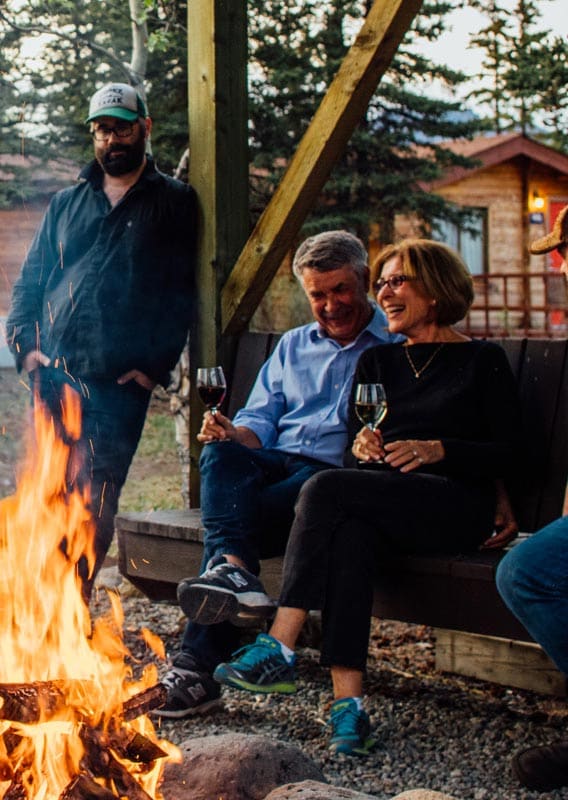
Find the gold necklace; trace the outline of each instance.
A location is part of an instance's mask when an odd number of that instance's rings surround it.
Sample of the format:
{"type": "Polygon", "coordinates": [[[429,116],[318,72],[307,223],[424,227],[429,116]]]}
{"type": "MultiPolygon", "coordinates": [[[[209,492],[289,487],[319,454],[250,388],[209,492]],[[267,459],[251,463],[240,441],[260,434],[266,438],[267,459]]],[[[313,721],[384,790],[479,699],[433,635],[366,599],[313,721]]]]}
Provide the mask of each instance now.
{"type": "Polygon", "coordinates": [[[444,343],[441,343],[434,351],[422,367],[418,370],[409,353],[409,345],[405,342],[403,346],[406,354],[407,359],[412,370],[415,378],[418,379],[432,362],[435,357],[440,351],[444,347],[444,343]]]}

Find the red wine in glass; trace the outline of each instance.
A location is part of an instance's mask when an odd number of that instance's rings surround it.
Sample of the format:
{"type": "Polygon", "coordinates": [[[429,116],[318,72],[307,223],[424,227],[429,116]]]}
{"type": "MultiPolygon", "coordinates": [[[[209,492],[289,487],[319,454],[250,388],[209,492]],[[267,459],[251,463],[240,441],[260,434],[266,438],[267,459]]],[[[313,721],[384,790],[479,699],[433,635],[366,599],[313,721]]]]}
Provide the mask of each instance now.
{"type": "Polygon", "coordinates": [[[197,390],[201,400],[208,409],[214,414],[218,411],[226,393],[226,380],[221,366],[206,368],[197,368],[196,384],[197,390]]]}

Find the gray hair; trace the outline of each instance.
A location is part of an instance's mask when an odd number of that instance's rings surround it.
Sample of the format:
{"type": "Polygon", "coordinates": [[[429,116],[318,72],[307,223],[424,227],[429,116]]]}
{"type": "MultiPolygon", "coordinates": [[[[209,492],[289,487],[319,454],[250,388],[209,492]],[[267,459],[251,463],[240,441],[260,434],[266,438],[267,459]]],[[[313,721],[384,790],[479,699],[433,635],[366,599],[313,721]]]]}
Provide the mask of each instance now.
{"type": "Polygon", "coordinates": [[[368,266],[368,257],[367,252],[361,240],[346,230],[334,230],[320,233],[307,238],[298,248],[295,254],[292,267],[295,276],[301,281],[303,272],[307,267],[322,272],[339,269],[349,265],[357,275],[363,277],[368,266]]]}

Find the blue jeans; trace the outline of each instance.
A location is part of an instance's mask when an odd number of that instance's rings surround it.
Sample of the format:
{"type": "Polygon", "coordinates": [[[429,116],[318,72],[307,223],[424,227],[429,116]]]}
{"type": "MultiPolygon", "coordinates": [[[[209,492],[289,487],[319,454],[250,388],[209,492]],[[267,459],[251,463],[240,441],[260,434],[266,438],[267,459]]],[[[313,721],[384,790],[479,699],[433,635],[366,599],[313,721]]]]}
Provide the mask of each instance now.
{"type": "Polygon", "coordinates": [[[524,625],[529,633],[542,647],[562,672],[568,675],[568,515],[553,522],[510,550],[499,564],[496,576],[497,587],[505,603],[524,625]]]}
{"type": "MultiPolygon", "coordinates": [[[[201,491],[201,512],[204,529],[204,551],[202,570],[213,556],[230,553],[241,558],[251,572],[258,574],[260,569],[259,558],[283,554],[294,515],[294,505],[300,489],[306,480],[318,471],[329,469],[330,465],[308,458],[271,449],[252,449],[234,442],[227,441],[207,444],[203,448],[200,461],[201,491]]],[[[204,670],[211,671],[233,652],[238,643],[239,630],[228,623],[206,626],[189,622],[185,629],[181,651],[190,655],[204,670]]]]}
{"type": "Polygon", "coordinates": [[[84,600],[89,599],[94,579],[104,560],[114,533],[114,517],[117,512],[119,497],[142,432],[151,393],[132,380],[122,386],[112,379],[96,379],[74,380],[62,368],[50,367],[37,368],[30,376],[42,402],[52,416],[60,435],[65,436],[61,420],[61,401],[64,384],[68,385],[77,392],[81,403],[81,435],[79,441],[70,443],[74,463],[79,465],[79,472],[68,479],[69,489],[89,487],[91,496],[90,507],[95,523],[95,563],[91,575],[84,557],[78,562],[78,571],[82,579],[84,600]]]}

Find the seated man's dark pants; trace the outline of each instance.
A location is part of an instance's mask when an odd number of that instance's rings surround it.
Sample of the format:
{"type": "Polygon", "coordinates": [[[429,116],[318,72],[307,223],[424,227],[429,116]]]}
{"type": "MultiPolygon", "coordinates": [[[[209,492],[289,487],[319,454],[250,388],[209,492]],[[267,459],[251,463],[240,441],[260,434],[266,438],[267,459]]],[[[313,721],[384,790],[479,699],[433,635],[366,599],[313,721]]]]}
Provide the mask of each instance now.
{"type": "Polygon", "coordinates": [[[319,474],[306,483],[300,493],[286,554],[279,605],[308,610],[322,609],[323,642],[320,662],[326,666],[342,666],[363,671],[366,665],[374,583],[381,578],[377,571],[384,554],[456,553],[474,550],[492,533],[495,502],[493,487],[484,482],[477,484],[435,475],[415,473],[405,474],[395,471],[365,471],[346,469],[319,474]]]}
{"type": "MultiPolygon", "coordinates": [[[[294,505],[300,489],[307,479],[317,472],[330,469],[330,465],[305,457],[289,454],[273,449],[252,449],[234,442],[209,443],[203,447],[200,461],[202,522],[205,530],[202,572],[212,557],[227,554],[240,557],[250,572],[258,575],[260,569],[259,558],[283,555],[294,515],[294,505]]],[[[205,626],[190,622],[186,626],[182,643],[182,653],[188,653],[204,670],[211,671],[231,654],[238,645],[240,630],[229,623],[205,626]]]]}
{"type": "Polygon", "coordinates": [[[41,400],[52,416],[58,428],[62,432],[62,404],[63,386],[67,384],[78,393],[81,403],[82,425],[80,441],[71,444],[73,464],[79,466],[79,470],[70,480],[69,489],[89,490],[91,498],[89,506],[95,523],[95,563],[90,575],[86,559],[82,558],[77,565],[82,582],[84,599],[88,601],[96,574],[102,565],[114,535],[114,517],[118,508],[119,497],[142,432],[151,393],[132,380],[122,386],[113,380],[88,379],[81,381],[69,375],[62,368],[42,367],[33,372],[33,382],[41,400]]]}

